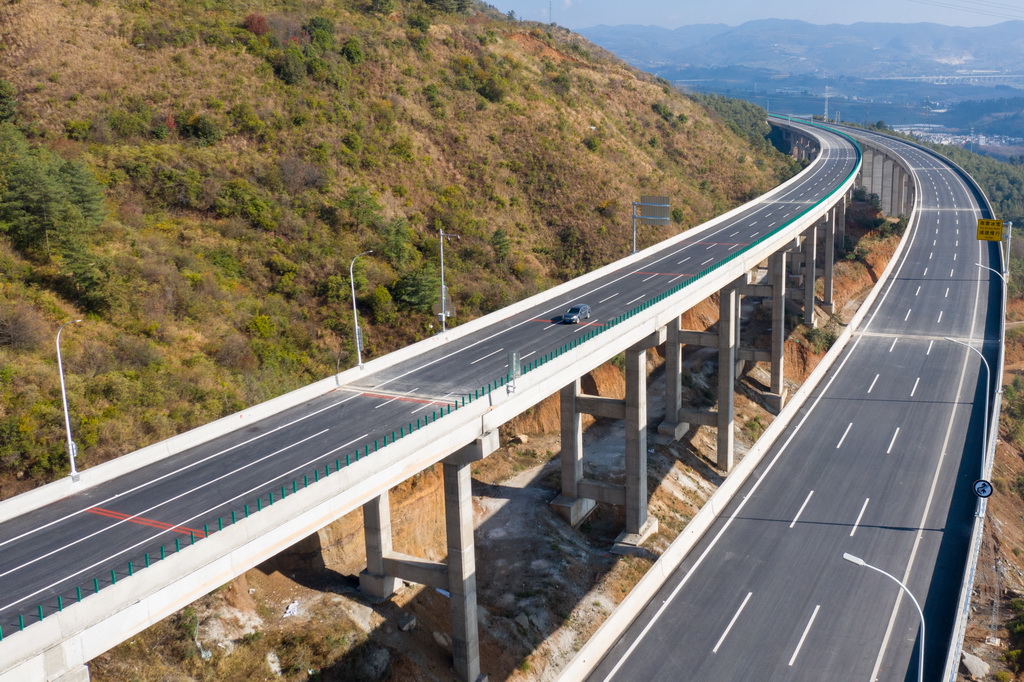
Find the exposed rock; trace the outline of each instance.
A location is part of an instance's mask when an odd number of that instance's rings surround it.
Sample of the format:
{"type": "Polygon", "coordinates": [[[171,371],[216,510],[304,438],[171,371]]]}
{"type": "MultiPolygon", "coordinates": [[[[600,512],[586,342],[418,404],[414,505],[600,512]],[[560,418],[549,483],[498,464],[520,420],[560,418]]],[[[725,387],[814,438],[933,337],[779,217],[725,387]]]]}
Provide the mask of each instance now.
{"type": "Polygon", "coordinates": [[[433,636],[434,640],[441,646],[450,649],[452,645],[452,641],[450,637],[446,634],[438,631],[434,631],[433,636]]]}
{"type": "Polygon", "coordinates": [[[266,654],[266,661],[268,666],[273,674],[279,678],[282,674],[282,670],[279,659],[276,653],[271,651],[266,654]]]}
{"type": "Polygon", "coordinates": [[[386,678],[385,677],[391,662],[391,652],[385,647],[371,649],[365,656],[360,666],[366,679],[378,680],[386,678]]]}
{"type": "Polygon", "coordinates": [[[511,443],[518,445],[524,445],[529,443],[530,439],[528,435],[524,434],[517,434],[511,439],[511,443]]]}
{"type": "Polygon", "coordinates": [[[987,679],[990,673],[990,665],[978,657],[966,651],[962,651],[962,668],[965,673],[970,676],[970,680],[978,681],[987,679]]]}
{"type": "Polygon", "coordinates": [[[398,619],[398,627],[403,632],[409,632],[416,628],[417,622],[416,616],[411,613],[402,613],[398,619]]]}
{"type": "Polygon", "coordinates": [[[514,620],[517,625],[525,632],[529,630],[530,620],[526,614],[520,613],[514,620]]]}

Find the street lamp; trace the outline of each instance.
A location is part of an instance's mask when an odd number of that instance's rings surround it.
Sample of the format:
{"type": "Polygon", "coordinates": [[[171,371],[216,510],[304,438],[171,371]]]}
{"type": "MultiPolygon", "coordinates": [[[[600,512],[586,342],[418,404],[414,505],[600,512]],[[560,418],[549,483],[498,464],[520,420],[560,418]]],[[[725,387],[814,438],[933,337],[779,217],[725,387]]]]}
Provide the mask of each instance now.
{"type": "Polygon", "coordinates": [[[919,660],[919,673],[918,678],[919,682],[923,682],[925,642],[925,621],[921,607],[909,588],[896,578],[883,570],[867,563],[862,559],[848,553],[843,553],[843,559],[857,565],[871,569],[884,575],[894,581],[910,598],[917,610],[920,618],[920,637],[919,660]]]}
{"type": "Polygon", "coordinates": [[[362,340],[362,334],[358,324],[358,318],[354,280],[354,265],[356,260],[361,256],[372,253],[372,250],[367,250],[356,255],[350,262],[350,280],[352,299],[355,340],[357,352],[357,359],[359,368],[364,367],[361,356],[362,340]]]}
{"type": "Polygon", "coordinates": [[[949,337],[943,337],[948,341],[952,342],[965,347],[977,354],[985,365],[986,373],[985,410],[983,420],[983,442],[982,461],[983,473],[985,469],[985,463],[987,459],[988,447],[989,396],[991,376],[989,364],[982,353],[972,346],[968,344],[949,337]]]}
{"type": "Polygon", "coordinates": [[[445,239],[453,237],[460,240],[460,235],[448,233],[445,233],[442,228],[439,232],[440,246],[440,261],[441,283],[441,294],[440,311],[439,315],[442,327],[442,333],[446,332],[446,319],[448,315],[448,294],[444,278],[444,247],[445,239]]]}
{"type": "Polygon", "coordinates": [[[56,337],[56,346],[64,415],[67,441],[67,449],[70,461],[70,469],[72,481],[76,482],[80,479],[76,467],[76,463],[77,447],[72,438],[71,428],[69,415],[60,345],[60,336],[65,326],[83,321],[80,319],[76,319],[63,324],[58,330],[56,337]]]}

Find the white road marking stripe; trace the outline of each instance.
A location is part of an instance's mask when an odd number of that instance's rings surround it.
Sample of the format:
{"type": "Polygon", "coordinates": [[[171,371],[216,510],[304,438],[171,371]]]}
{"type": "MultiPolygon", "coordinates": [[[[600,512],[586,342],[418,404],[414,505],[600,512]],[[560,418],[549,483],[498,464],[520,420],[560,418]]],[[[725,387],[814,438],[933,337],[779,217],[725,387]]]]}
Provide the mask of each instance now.
{"type": "Polygon", "coordinates": [[[876,375],[871,383],[867,392],[869,394],[871,393],[880,375],[876,373],[876,375]]]}
{"type": "Polygon", "coordinates": [[[657,272],[656,274],[650,276],[642,280],[642,283],[644,283],[658,276],[657,272]]]}
{"type": "Polygon", "coordinates": [[[905,323],[908,320],[912,310],[908,308],[908,310],[904,319],[905,323]]]}
{"type": "Polygon", "coordinates": [[[850,538],[854,535],[862,519],[869,502],[871,498],[866,498],[860,512],[850,533],[850,538]]]}
{"type": "Polygon", "coordinates": [[[793,528],[802,514],[805,508],[809,502],[815,491],[811,490],[808,494],[805,500],[799,509],[796,515],[789,526],[789,528],[793,528]]]}
{"type": "Polygon", "coordinates": [[[893,350],[894,349],[899,337],[895,337],[897,338],[894,338],[893,342],[889,350],[890,354],[893,350]]]}
{"type": "Polygon", "coordinates": [[[921,288],[920,284],[917,288],[916,293],[915,291],[915,296],[918,296],[920,292],[921,288]]]}
{"type": "Polygon", "coordinates": [[[616,293],[598,302],[599,304],[604,303],[614,298],[620,294],[616,293]]]}
{"type": "Polygon", "coordinates": [[[713,260],[713,258],[710,258],[705,261],[701,263],[701,266],[705,265],[713,260]]]}
{"type": "Polygon", "coordinates": [[[792,667],[800,651],[818,613],[820,609],[820,604],[815,606],[815,609],[806,627],[788,664],[788,665],[792,667]]]}
{"type": "Polygon", "coordinates": [[[941,321],[943,314],[944,311],[940,311],[939,316],[938,314],[937,324],[940,323],[941,323],[941,321]]]}
{"type": "Polygon", "coordinates": [[[928,348],[926,352],[926,355],[930,355],[934,342],[932,339],[929,343],[928,348]]]}
{"type": "Polygon", "coordinates": [[[642,295],[632,300],[627,302],[626,305],[629,305],[642,299],[646,297],[642,295]]]}
{"type": "Polygon", "coordinates": [[[469,364],[472,365],[476,364],[499,353],[505,349],[500,347],[499,349],[489,354],[470,362],[469,364]]]}
{"type": "Polygon", "coordinates": [[[892,449],[899,433],[900,429],[901,428],[897,427],[889,445],[886,451],[886,454],[891,454],[892,449]]]}
{"type": "Polygon", "coordinates": [[[839,449],[847,436],[852,427],[852,422],[848,424],[848,425],[843,435],[840,439],[836,446],[836,449],[839,449]]]}
{"type": "Polygon", "coordinates": [[[741,604],[713,649],[712,648],[712,653],[716,653],[748,602],[752,595],[752,592],[748,592],[741,604]]]}

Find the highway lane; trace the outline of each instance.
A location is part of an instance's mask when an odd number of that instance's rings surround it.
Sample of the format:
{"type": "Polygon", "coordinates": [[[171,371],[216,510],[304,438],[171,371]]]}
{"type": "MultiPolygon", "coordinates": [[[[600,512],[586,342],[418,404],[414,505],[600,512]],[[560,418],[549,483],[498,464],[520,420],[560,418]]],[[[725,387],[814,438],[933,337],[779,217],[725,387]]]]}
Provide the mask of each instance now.
{"type": "Polygon", "coordinates": [[[45,604],[45,614],[57,608],[57,594],[67,602],[77,599],[76,587],[88,594],[127,574],[129,560],[136,571],[149,560],[168,554],[217,528],[218,520],[251,513],[293,492],[292,481],[300,488],[335,469],[358,451],[371,454],[411,421],[457,407],[464,395],[507,373],[507,352],[518,349],[524,362],[554,350],[589,327],[558,324],[558,315],[576,301],[590,302],[595,312],[591,325],[615,317],[672,287],[680,278],[700,272],[797,215],[825,195],[851,173],[858,157],[850,144],[827,134],[823,152],[802,181],[774,200],[744,211],[711,232],[693,236],[586,285],[563,299],[509,317],[482,330],[290,410],[34,512],[0,524],[0,625],[8,634],[19,627],[19,614],[30,624],[37,619],[36,605],[45,604]]]}
{"type": "Polygon", "coordinates": [[[920,214],[901,263],[859,335],[719,519],[592,675],[592,679],[813,680],[916,680],[917,613],[890,580],[840,559],[848,551],[904,580],[924,606],[928,626],[926,679],[939,679],[948,646],[974,509],[969,487],[979,473],[984,378],[976,355],[943,339],[945,335],[967,341],[998,338],[999,300],[989,296],[990,276],[974,264],[998,264],[998,250],[974,240],[973,226],[978,214],[972,198],[957,177],[930,156],[903,144],[891,143],[917,169],[920,214]]]}

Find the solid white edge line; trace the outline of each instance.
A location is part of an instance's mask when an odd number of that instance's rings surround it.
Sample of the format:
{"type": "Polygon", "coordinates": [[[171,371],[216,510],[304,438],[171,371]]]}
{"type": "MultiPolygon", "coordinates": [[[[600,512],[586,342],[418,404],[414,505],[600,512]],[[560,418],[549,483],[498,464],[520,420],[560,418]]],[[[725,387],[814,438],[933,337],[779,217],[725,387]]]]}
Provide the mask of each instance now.
{"type": "Polygon", "coordinates": [[[809,502],[815,491],[811,490],[808,494],[805,500],[799,509],[789,526],[789,528],[793,528],[802,514],[805,508],[809,502]]]}
{"type": "Polygon", "coordinates": [[[741,604],[712,650],[712,653],[716,653],[742,612],[752,595],[752,592],[748,592],[741,604]]]}
{"type": "Polygon", "coordinates": [[[815,608],[807,625],[788,664],[791,667],[794,663],[814,622],[820,609],[820,604],[815,606],[815,608]]]}
{"type": "Polygon", "coordinates": [[[849,536],[852,537],[855,533],[858,528],[861,521],[868,505],[870,498],[866,498],[864,503],[851,530],[849,536]]]}

